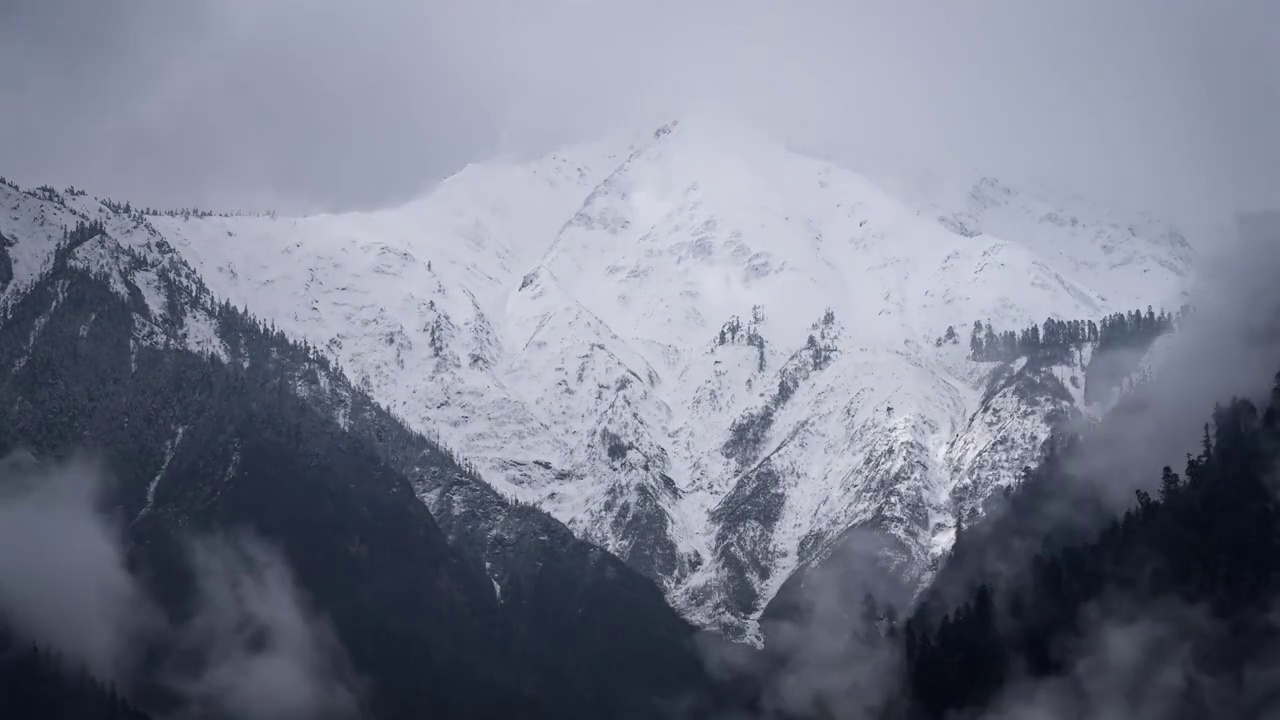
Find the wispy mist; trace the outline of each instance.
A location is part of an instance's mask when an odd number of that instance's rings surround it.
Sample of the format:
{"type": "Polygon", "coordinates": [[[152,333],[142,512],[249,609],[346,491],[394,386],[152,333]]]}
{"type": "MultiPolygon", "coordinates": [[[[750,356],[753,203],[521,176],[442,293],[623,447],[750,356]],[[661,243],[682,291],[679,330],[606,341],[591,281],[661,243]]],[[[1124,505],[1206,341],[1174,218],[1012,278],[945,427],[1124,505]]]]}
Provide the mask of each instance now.
{"type": "Polygon", "coordinates": [[[125,687],[139,680],[142,656],[150,648],[164,648],[162,665],[150,678],[182,698],[180,717],[300,720],[343,719],[358,716],[358,683],[328,623],[311,609],[281,554],[249,534],[187,537],[187,557],[195,579],[195,613],[189,620],[174,626],[129,571],[119,530],[96,505],[106,476],[101,465],[86,458],[42,466],[26,454],[0,460],[0,618],[16,632],[125,687]]]}
{"type": "Polygon", "coordinates": [[[344,654],[328,625],[309,610],[283,557],[254,537],[221,537],[200,540],[190,544],[190,554],[198,581],[199,606],[196,616],[180,630],[180,647],[202,659],[192,673],[174,678],[175,685],[194,701],[194,717],[204,716],[206,708],[216,708],[235,718],[317,720],[355,717],[357,709],[352,671],[346,666],[344,654]]]}
{"type": "MultiPolygon", "coordinates": [[[[1192,297],[1197,312],[1158,352],[1151,379],[1092,436],[1068,476],[1083,480],[1117,516],[1134,505],[1135,490],[1155,491],[1162,464],[1181,471],[1186,457],[1200,451],[1200,438],[1215,406],[1240,396],[1264,408],[1280,366],[1280,213],[1258,213],[1239,217],[1236,230],[1203,259],[1192,297]]],[[[1211,637],[1231,637],[1230,621],[1213,615],[1207,607],[1170,597],[1153,598],[1139,594],[1111,594],[1088,608],[1079,623],[1080,633],[1066,652],[1074,659],[1066,676],[1036,681],[1013,681],[984,717],[1105,720],[1113,718],[1155,719],[1173,717],[1273,717],[1277,709],[1276,681],[1280,676],[1280,647],[1273,644],[1249,668],[1245,677],[1221,677],[1210,672],[1214,659],[1194,652],[1211,637]],[[1203,707],[1186,707],[1186,697],[1200,697],[1203,707]]]]}
{"type": "Polygon", "coordinates": [[[723,720],[788,717],[847,718],[851,720],[878,718],[902,696],[903,658],[899,642],[885,635],[887,628],[907,612],[912,588],[886,558],[899,544],[883,532],[855,527],[840,540],[828,561],[803,571],[786,585],[760,624],[766,645],[761,653],[729,642],[704,641],[699,649],[711,676],[722,682],[737,680],[751,685],[759,706],[751,711],[739,710],[724,716],[723,720]]]}
{"type": "Polygon", "coordinates": [[[1049,679],[1013,681],[981,717],[991,720],[1065,720],[1072,717],[1081,720],[1158,720],[1172,717],[1204,715],[1210,708],[1183,708],[1185,690],[1192,684],[1213,681],[1197,672],[1191,646],[1208,632],[1213,622],[1203,609],[1171,603],[1151,602],[1140,606],[1133,600],[1115,600],[1089,608],[1081,622],[1084,631],[1072,651],[1077,658],[1067,674],[1049,679]]]}
{"type": "Polygon", "coordinates": [[[1135,489],[1152,489],[1158,484],[1160,469],[1164,464],[1180,470],[1188,453],[1198,452],[1202,432],[1215,405],[1239,396],[1259,402],[1267,396],[1280,365],[1280,289],[1275,280],[1280,274],[1280,213],[1256,213],[1239,217],[1234,232],[1225,233],[1202,256],[1189,300],[1195,313],[1183,322],[1177,332],[1158,341],[1148,367],[1149,378],[1091,440],[1090,450],[1078,459],[1078,477],[1091,482],[1113,510],[1119,512],[1133,504],[1135,489]]]}
{"type": "Polygon", "coordinates": [[[118,531],[96,509],[101,468],[83,457],[55,467],[40,467],[28,456],[16,455],[0,460],[0,617],[7,618],[16,629],[28,633],[62,654],[79,660],[100,677],[115,679],[128,672],[132,649],[153,629],[153,612],[126,568],[118,531]]]}

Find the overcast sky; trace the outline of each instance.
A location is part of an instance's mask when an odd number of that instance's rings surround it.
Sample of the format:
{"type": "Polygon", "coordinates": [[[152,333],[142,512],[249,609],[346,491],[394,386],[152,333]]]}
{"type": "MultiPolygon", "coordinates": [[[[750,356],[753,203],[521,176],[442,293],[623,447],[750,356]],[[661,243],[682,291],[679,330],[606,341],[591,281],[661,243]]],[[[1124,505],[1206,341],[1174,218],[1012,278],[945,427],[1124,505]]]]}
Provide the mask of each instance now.
{"type": "Polygon", "coordinates": [[[361,0],[0,0],[0,173],[23,184],[72,183],[101,194],[162,206],[265,207],[304,211],[378,207],[409,199],[465,164],[498,153],[538,153],[566,143],[706,109],[745,118],[799,148],[869,172],[993,173],[1014,181],[1030,179],[1124,205],[1177,213],[1274,203],[1280,190],[1280,3],[1263,0],[876,0],[643,0],[361,0]]]}

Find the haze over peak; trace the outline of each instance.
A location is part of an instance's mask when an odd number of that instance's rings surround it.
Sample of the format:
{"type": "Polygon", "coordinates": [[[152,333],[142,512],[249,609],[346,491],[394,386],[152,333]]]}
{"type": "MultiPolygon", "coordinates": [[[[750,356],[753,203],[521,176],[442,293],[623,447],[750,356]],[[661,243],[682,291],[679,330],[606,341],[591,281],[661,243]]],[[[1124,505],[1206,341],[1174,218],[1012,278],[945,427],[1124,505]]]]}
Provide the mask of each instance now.
{"type": "Polygon", "coordinates": [[[1267,142],[1280,102],[1274,75],[1276,8],[1272,3],[1146,0],[1122,5],[1091,0],[1050,8],[981,2],[942,8],[923,2],[818,2],[784,6],[763,1],[687,3],[666,0],[638,5],[552,0],[535,10],[487,0],[435,3],[309,4],[304,14],[294,2],[243,4],[198,0],[160,9],[138,0],[91,8],[66,0],[7,3],[0,27],[0,64],[12,70],[0,79],[0,93],[25,111],[0,118],[0,136],[23,138],[0,146],[0,172],[24,184],[72,185],[154,207],[310,211],[385,207],[406,200],[470,162],[504,153],[527,158],[625,126],[652,129],[692,108],[711,108],[771,129],[786,144],[877,176],[933,167],[950,176],[994,174],[1021,186],[1043,177],[1055,195],[1083,190],[1112,206],[1153,207],[1161,217],[1214,214],[1275,199],[1275,144],[1267,142]]]}
{"type": "MultiPolygon", "coordinates": [[[[473,163],[418,199],[387,210],[301,217],[152,217],[146,222],[192,265],[216,296],[252,309],[289,335],[324,349],[363,388],[413,428],[443,439],[504,494],[534,503],[660,583],[671,601],[692,620],[756,638],[756,621],[788,578],[823,559],[851,528],[877,527],[891,536],[891,552],[909,576],[923,572],[946,547],[953,522],[1035,459],[1054,413],[1089,412],[1080,379],[1086,358],[1036,381],[1060,389],[1030,404],[1018,399],[1018,385],[988,386],[987,369],[968,358],[967,338],[975,320],[1005,332],[1052,319],[1092,319],[1149,305],[1178,307],[1194,257],[1186,239],[1167,223],[1127,221],[1124,214],[1053,202],[987,178],[955,196],[904,201],[856,172],[795,152],[742,124],[702,114],[517,161],[473,163]]],[[[39,233],[40,207],[2,229],[7,238],[39,233]]],[[[20,278],[33,266],[27,242],[10,250],[20,278]]],[[[86,197],[64,200],[90,217],[99,207],[86,197]]],[[[136,225],[112,231],[144,241],[136,225]]],[[[425,496],[429,508],[442,510],[442,498],[425,496]]]]}

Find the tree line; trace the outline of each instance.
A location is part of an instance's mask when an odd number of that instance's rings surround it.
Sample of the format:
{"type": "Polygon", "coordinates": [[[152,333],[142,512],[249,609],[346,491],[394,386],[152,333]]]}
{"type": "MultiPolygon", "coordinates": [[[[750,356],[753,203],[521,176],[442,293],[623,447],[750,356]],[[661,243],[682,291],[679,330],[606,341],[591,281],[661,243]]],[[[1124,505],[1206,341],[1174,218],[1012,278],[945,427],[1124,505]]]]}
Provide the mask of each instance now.
{"type": "Polygon", "coordinates": [[[123,203],[109,199],[101,199],[100,203],[105,207],[115,213],[127,215],[138,215],[146,217],[179,217],[187,221],[193,217],[199,219],[215,217],[227,218],[232,217],[275,217],[275,211],[257,213],[240,210],[218,212],[192,207],[162,210],[152,207],[135,208],[127,201],[123,203]]]}
{"type": "MultiPolygon", "coordinates": [[[[1090,345],[1099,351],[1120,347],[1145,347],[1161,335],[1174,330],[1193,310],[1185,304],[1178,312],[1171,313],[1161,309],[1158,313],[1149,305],[1145,311],[1133,310],[1126,313],[1118,312],[1103,318],[1098,322],[1091,320],[1062,320],[1048,317],[1042,325],[1031,325],[1019,331],[996,332],[990,323],[975,320],[970,336],[970,356],[972,360],[988,362],[1009,362],[1021,357],[1060,356],[1090,345]]],[[[956,334],[953,328],[948,328],[947,341],[955,342],[956,334]]]]}
{"type": "MultiPolygon", "coordinates": [[[[1203,610],[1207,621],[1172,629],[1196,659],[1195,679],[1166,690],[1168,706],[1190,717],[1258,717],[1277,710],[1276,700],[1250,680],[1265,665],[1280,633],[1280,622],[1272,611],[1280,584],[1280,510],[1272,484],[1272,472],[1280,453],[1280,373],[1264,411],[1243,398],[1215,408],[1197,454],[1188,456],[1183,474],[1163,467],[1156,495],[1137,489],[1135,506],[1105,527],[1093,540],[1037,555],[1023,581],[976,585],[961,604],[945,612],[922,604],[905,624],[892,626],[886,634],[901,646],[903,691],[899,711],[911,718],[973,717],[1014,683],[1065,677],[1078,660],[1079,638],[1099,622],[1095,612],[1104,607],[1116,623],[1142,620],[1163,603],[1203,610]]],[[[1068,441],[1064,450],[1049,456],[1037,472],[1040,482],[1072,483],[1069,456],[1088,447],[1068,441]]],[[[966,552],[964,539],[958,538],[954,554],[966,552]]]]}

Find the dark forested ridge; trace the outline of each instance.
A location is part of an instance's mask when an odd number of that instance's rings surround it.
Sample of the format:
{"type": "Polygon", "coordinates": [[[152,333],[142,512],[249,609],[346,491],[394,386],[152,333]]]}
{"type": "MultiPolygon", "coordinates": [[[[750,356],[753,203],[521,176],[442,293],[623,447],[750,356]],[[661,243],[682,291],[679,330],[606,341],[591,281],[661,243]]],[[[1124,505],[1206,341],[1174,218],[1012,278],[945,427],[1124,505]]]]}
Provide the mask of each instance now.
{"type": "Polygon", "coordinates": [[[52,653],[28,641],[21,641],[0,623],[0,717],[17,719],[46,720],[148,720],[148,716],[119,695],[113,687],[99,681],[52,653]]]}
{"type": "MultiPolygon", "coordinates": [[[[1167,671],[1168,658],[1149,652],[1185,653],[1185,663],[1172,683],[1155,670],[1133,687],[1114,687],[1116,708],[1136,698],[1150,698],[1142,707],[1162,709],[1151,717],[1261,718],[1280,712],[1280,698],[1265,670],[1274,660],[1280,633],[1274,610],[1280,576],[1280,518],[1274,474],[1280,453],[1280,374],[1265,410],[1241,398],[1215,409],[1198,454],[1188,457],[1183,473],[1164,467],[1157,495],[1138,490],[1136,507],[1105,526],[1095,539],[1036,556],[1027,575],[1015,582],[979,583],[960,604],[941,613],[923,607],[899,629],[905,660],[905,685],[914,716],[936,718],[975,715],[1019,685],[1048,678],[1079,682],[1074,670],[1090,651],[1087,638],[1105,627],[1152,627],[1148,634],[1126,640],[1142,661],[1167,671]],[[1163,631],[1165,646],[1141,646],[1142,639],[1163,631]]],[[[1066,717],[1088,712],[1094,689],[1081,686],[1055,697],[1066,717]]],[[[1050,457],[1040,481],[1067,483],[1067,464],[1050,457]]],[[[963,540],[955,553],[964,554],[963,540]]]]}
{"type": "MultiPolygon", "coordinates": [[[[246,528],[281,550],[310,600],[329,622],[361,682],[362,713],[371,717],[643,718],[673,716],[705,690],[706,678],[694,648],[694,629],[669,609],[658,589],[608,553],[580,541],[545,513],[509,504],[445,450],[407,428],[355,389],[318,354],[225,304],[214,303],[198,278],[164,247],[149,256],[118,246],[97,227],[70,230],[51,271],[11,306],[0,324],[0,456],[21,447],[41,458],[60,458],[86,449],[101,454],[115,480],[107,503],[125,527],[132,566],[173,624],[192,615],[193,577],[182,552],[183,539],[192,533],[246,528]],[[182,343],[190,325],[213,322],[223,355],[195,353],[182,343]],[[152,271],[165,294],[163,309],[151,308],[128,273],[152,271]],[[107,274],[74,260],[82,248],[108,258],[107,274]],[[438,524],[419,495],[440,506],[467,512],[438,524]]],[[[181,708],[155,677],[132,682],[130,698],[162,714],[181,708]]],[[[175,651],[161,642],[145,651],[153,661],[175,651]]]]}

